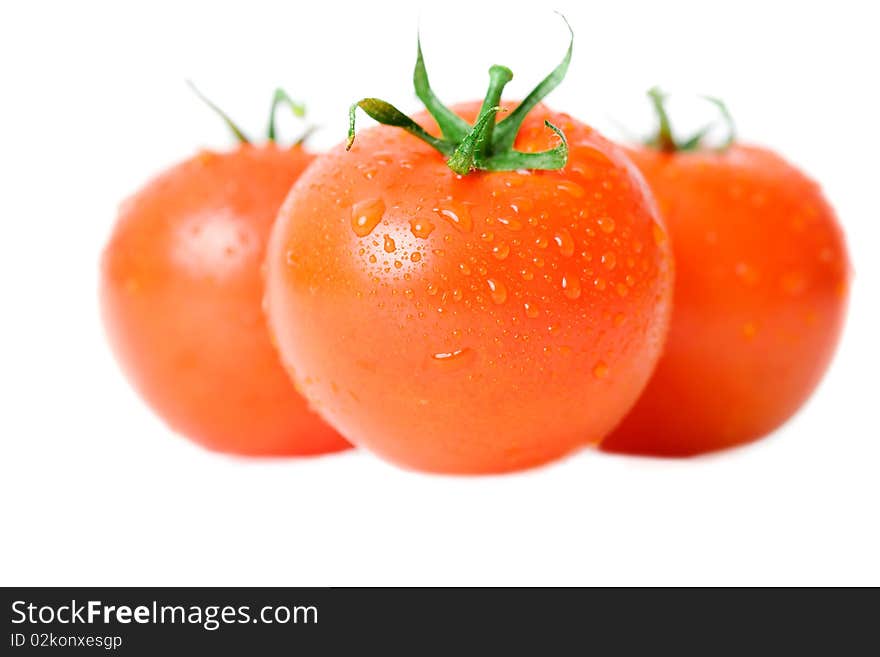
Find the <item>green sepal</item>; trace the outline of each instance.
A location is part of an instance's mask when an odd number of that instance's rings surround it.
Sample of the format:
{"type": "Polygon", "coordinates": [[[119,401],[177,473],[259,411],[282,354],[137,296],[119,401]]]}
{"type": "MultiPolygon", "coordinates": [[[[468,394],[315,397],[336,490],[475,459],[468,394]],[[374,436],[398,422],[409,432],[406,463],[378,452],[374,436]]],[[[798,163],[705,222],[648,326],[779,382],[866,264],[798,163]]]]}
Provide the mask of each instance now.
{"type": "Polygon", "coordinates": [[[467,122],[444,105],[437,97],[430,86],[427,71],[425,66],[420,43],[420,37],[417,37],[417,58],[413,76],[413,82],[417,97],[422,101],[428,111],[437,123],[444,137],[451,142],[460,143],[472,128],[467,122]]]}
{"type": "MultiPolygon", "coordinates": [[[[300,118],[305,117],[305,108],[304,104],[295,101],[281,88],[276,88],[271,104],[267,130],[267,137],[268,141],[272,142],[276,141],[277,128],[276,127],[276,111],[279,104],[284,103],[291,111],[294,116],[300,118]]],[[[296,143],[301,144],[312,130],[307,129],[306,134],[300,137],[296,143]]]]}
{"type": "Polygon", "coordinates": [[[401,128],[426,142],[445,155],[451,155],[457,146],[449,142],[431,135],[414,121],[391,104],[376,98],[364,98],[351,106],[349,112],[349,127],[346,150],[350,150],[354,142],[355,136],[355,123],[356,109],[359,107],[372,118],[382,124],[401,128]]]}
{"type": "Polygon", "coordinates": [[[569,152],[567,140],[562,130],[545,119],[544,125],[553,131],[560,139],[560,143],[554,148],[544,151],[531,153],[512,150],[505,151],[492,156],[480,162],[480,168],[490,171],[507,171],[523,169],[538,170],[555,170],[562,169],[567,162],[569,152]]]}
{"type": "MultiPolygon", "coordinates": [[[[665,105],[667,97],[658,87],[653,87],[647,93],[655,112],[658,122],[657,132],[643,143],[661,151],[671,153],[693,151],[701,148],[705,138],[716,125],[715,121],[704,126],[686,139],[678,140],[674,137],[669,116],[665,105]]],[[[717,98],[709,96],[702,96],[703,99],[711,103],[718,109],[727,130],[727,135],[724,141],[717,147],[717,151],[724,151],[732,145],[736,138],[736,131],[734,121],[725,103],[717,98]]]]}
{"type": "Polygon", "coordinates": [[[682,151],[687,151],[694,150],[700,147],[704,138],[711,130],[714,126],[714,122],[706,125],[693,134],[693,135],[682,142],[677,142],[675,150],[682,151]]]}
{"type": "Polygon", "coordinates": [[[496,125],[493,146],[497,151],[505,151],[512,147],[522,123],[528,113],[561,83],[567,73],[573,52],[573,30],[565,17],[560,14],[570,34],[570,41],[565,56],[557,67],[529,93],[527,97],[504,119],[496,125]]]}
{"type": "Polygon", "coordinates": [[[716,106],[720,113],[723,121],[727,130],[727,136],[723,142],[718,147],[719,150],[725,150],[731,146],[736,139],[736,128],[735,123],[727,105],[720,98],[709,96],[703,96],[704,99],[716,106]]]}
{"type": "Polygon", "coordinates": [[[679,149],[672,132],[670,120],[665,106],[666,96],[659,88],[655,86],[650,89],[647,94],[652,104],[658,119],[658,129],[656,135],[649,141],[649,145],[653,146],[664,152],[673,152],[679,149]]]}
{"type": "Polygon", "coordinates": [[[197,97],[221,118],[239,142],[245,144],[251,143],[250,140],[234,121],[221,109],[203,94],[194,84],[191,80],[186,80],[187,84],[197,97]]]}

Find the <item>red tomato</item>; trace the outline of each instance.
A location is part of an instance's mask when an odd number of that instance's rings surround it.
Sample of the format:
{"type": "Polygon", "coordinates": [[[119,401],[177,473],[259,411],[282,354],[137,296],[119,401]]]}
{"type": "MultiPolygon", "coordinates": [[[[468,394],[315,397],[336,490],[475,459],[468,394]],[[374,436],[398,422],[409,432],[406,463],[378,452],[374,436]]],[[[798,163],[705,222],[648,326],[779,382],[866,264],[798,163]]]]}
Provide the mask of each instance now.
{"type": "MultiPolygon", "coordinates": [[[[347,438],[402,466],[438,472],[475,473],[508,471],[541,464],[603,437],[633,404],[655,366],[667,325],[672,278],[665,231],[643,182],[622,152],[588,126],[540,106],[525,118],[516,140],[518,150],[532,152],[552,147],[559,139],[543,124],[547,120],[564,130],[570,150],[563,170],[480,171],[457,176],[434,149],[405,132],[383,125],[362,132],[350,153],[341,146],[318,159],[296,184],[280,213],[267,252],[267,296],[269,321],[284,361],[308,399],[347,438]]],[[[456,113],[468,120],[476,119],[479,103],[457,106],[456,113]]],[[[435,134],[438,126],[424,114],[416,121],[435,134]]]]}
{"type": "Polygon", "coordinates": [[[111,343],[127,375],[144,398],[175,430],[212,449],[242,454],[261,455],[314,454],[344,449],[349,445],[306,406],[280,365],[261,312],[262,285],[260,268],[272,222],[289,188],[313,158],[300,147],[280,148],[271,143],[264,146],[243,145],[228,153],[205,152],[165,172],[122,205],[117,225],[103,255],[101,277],[103,313],[111,343]]]}
{"type": "Polygon", "coordinates": [[[692,151],[660,152],[651,148],[636,148],[630,153],[652,188],[669,227],[676,265],[674,311],[667,345],[654,376],[633,411],[601,446],[607,451],[674,456],[698,454],[752,441],[776,429],[804,403],[826,370],[839,338],[845,312],[850,268],[841,228],[817,185],[777,155],[762,148],[734,145],[722,152],[700,148],[692,151]]]}

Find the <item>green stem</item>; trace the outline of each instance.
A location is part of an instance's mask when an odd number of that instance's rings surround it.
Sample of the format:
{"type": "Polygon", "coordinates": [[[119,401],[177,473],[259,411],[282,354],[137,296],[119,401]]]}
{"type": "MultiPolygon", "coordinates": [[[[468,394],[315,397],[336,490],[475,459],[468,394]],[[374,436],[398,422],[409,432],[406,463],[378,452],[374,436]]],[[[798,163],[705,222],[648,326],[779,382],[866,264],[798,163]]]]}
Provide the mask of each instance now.
{"type": "Polygon", "coordinates": [[[346,149],[350,149],[355,139],[356,111],[358,107],[382,124],[401,128],[430,145],[447,158],[448,167],[461,176],[475,170],[502,171],[521,169],[558,170],[565,166],[568,158],[568,146],[564,134],[549,122],[544,124],[559,137],[559,144],[549,150],[537,153],[527,153],[514,150],[513,145],[523,121],[528,113],[561,82],[567,71],[572,52],[573,34],[569,25],[570,37],[568,49],[561,63],[502,121],[495,123],[504,87],[513,77],[512,71],[502,66],[492,66],[489,71],[490,81],[480,112],[473,126],[440,102],[430,86],[420,44],[417,48],[417,58],[413,78],[416,93],[440,128],[442,138],[432,135],[391,104],[377,98],[364,98],[351,106],[349,114],[349,128],[346,149]]]}
{"type": "Polygon", "coordinates": [[[482,130],[476,153],[479,158],[484,158],[488,156],[495,123],[495,115],[499,109],[503,89],[513,78],[513,73],[505,66],[493,65],[489,71],[490,81],[488,89],[480,111],[480,116],[492,110],[492,120],[487,122],[482,130]]]}

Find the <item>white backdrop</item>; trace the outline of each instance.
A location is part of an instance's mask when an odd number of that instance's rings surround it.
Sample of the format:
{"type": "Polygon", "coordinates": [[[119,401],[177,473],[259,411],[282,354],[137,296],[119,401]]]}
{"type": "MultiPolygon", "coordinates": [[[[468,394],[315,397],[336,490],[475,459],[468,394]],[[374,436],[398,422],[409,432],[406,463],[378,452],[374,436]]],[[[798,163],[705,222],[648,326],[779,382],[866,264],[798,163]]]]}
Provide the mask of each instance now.
{"type": "Polygon", "coordinates": [[[157,172],[201,147],[230,144],[223,127],[185,88],[187,76],[254,133],[263,129],[271,90],[279,83],[308,103],[312,119],[323,126],[312,146],[323,148],[345,137],[347,105],[365,95],[381,96],[409,110],[416,107],[410,79],[418,23],[432,82],[443,99],[482,98],[489,64],[504,63],[517,74],[509,95],[520,95],[558,63],[567,35],[557,15],[533,2],[393,2],[153,2],[4,2],[0,7],[0,328],[0,527],[0,583],[8,585],[659,584],[879,584],[880,423],[877,418],[880,263],[878,40],[869,2],[558,2],[576,31],[574,60],[567,79],[548,101],[618,137],[610,115],[639,130],[651,125],[644,90],[656,83],[687,96],[705,92],[726,98],[746,140],[773,146],[822,182],[847,231],[856,275],[847,327],[834,366],[808,406],[774,437],[749,448],[692,461],[633,459],[588,452],[534,472],[494,478],[449,478],[403,472],[361,452],[305,461],[247,461],[208,453],[169,432],[128,387],[105,344],[97,309],[97,260],[120,200],[157,172]]]}

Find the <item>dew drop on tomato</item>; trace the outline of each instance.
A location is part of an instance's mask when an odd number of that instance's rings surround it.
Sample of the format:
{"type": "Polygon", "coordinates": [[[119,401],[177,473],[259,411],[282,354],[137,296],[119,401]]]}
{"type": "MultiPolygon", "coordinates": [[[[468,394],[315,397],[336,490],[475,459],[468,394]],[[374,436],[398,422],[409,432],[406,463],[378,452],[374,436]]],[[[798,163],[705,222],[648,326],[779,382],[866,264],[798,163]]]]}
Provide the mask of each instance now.
{"type": "Polygon", "coordinates": [[[368,199],[355,204],[352,208],[351,219],[352,228],[356,235],[360,237],[364,237],[368,236],[383,218],[385,210],[385,203],[380,199],[368,199]]]}

